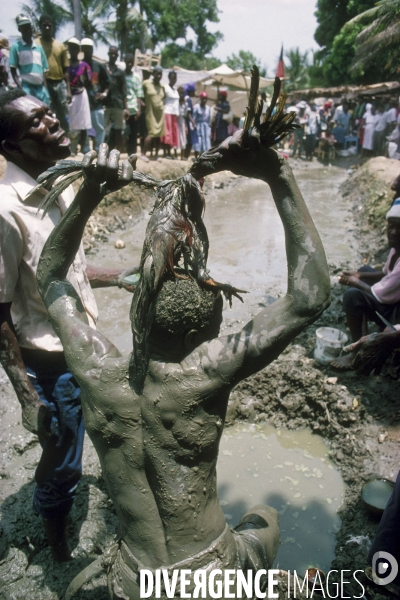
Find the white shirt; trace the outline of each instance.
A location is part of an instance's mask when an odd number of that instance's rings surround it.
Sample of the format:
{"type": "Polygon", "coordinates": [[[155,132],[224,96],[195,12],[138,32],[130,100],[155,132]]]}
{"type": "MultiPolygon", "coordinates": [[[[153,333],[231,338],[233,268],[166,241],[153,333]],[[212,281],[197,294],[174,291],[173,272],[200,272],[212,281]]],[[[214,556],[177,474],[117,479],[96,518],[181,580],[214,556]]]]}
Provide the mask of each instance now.
{"type": "Polygon", "coordinates": [[[396,122],[397,118],[397,110],[394,106],[387,111],[387,123],[390,124],[396,122]]]}
{"type": "Polygon", "coordinates": [[[169,114],[179,116],[179,92],[175,89],[171,88],[171,87],[168,83],[165,87],[164,110],[164,114],[169,114]]]}
{"type": "MultiPolygon", "coordinates": [[[[42,219],[42,211],[38,212],[38,206],[47,192],[42,191],[26,198],[31,189],[37,185],[36,181],[21,169],[9,161],[4,177],[0,184],[0,303],[12,303],[11,313],[20,347],[50,351],[62,351],[62,345],[49,320],[47,311],[39,294],[36,282],[36,271],[43,247],[48,237],[74,198],[74,193],[72,187],[67,188],[59,197],[57,202],[42,219]]],[[[88,317],[89,323],[94,328],[97,318],[97,306],[86,273],[86,262],[82,244],[68,272],[68,278],[80,297],[88,317]]]]}
{"type": "Polygon", "coordinates": [[[377,118],[375,126],[375,131],[383,131],[386,129],[387,121],[387,116],[388,116],[386,111],[382,112],[384,113],[380,113],[376,114],[377,118]]]}

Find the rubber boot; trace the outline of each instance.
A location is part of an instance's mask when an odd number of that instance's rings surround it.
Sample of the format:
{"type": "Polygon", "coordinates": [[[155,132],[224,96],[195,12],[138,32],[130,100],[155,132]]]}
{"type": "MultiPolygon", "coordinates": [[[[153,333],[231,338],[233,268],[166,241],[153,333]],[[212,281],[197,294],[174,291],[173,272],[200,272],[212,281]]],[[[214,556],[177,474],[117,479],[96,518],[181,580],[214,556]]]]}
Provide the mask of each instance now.
{"type": "Polygon", "coordinates": [[[50,519],[43,519],[45,531],[54,560],[61,562],[65,562],[72,559],[72,557],[68,546],[66,533],[67,515],[63,515],[63,516],[50,519]]]}

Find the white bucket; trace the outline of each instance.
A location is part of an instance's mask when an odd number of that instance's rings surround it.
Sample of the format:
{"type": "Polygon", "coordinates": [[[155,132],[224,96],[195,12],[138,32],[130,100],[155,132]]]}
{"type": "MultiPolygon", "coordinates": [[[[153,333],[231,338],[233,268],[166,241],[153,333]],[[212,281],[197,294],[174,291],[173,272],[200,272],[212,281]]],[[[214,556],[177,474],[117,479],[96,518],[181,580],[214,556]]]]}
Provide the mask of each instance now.
{"type": "Polygon", "coordinates": [[[342,349],[346,344],[348,340],[348,336],[341,330],[329,327],[323,327],[316,330],[316,346],[314,352],[314,359],[319,363],[323,365],[329,364],[329,363],[340,355],[342,349]]]}

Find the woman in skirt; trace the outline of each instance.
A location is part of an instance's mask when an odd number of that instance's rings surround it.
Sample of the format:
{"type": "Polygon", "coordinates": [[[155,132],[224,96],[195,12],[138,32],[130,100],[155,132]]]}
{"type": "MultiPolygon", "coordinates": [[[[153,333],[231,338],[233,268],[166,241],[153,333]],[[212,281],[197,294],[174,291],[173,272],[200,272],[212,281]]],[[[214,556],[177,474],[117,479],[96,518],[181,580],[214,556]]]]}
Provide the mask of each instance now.
{"type": "MultiPolygon", "coordinates": [[[[71,38],[68,42],[68,47],[70,55],[70,65],[68,68],[71,92],[71,101],[68,106],[70,126],[70,132],[72,140],[79,138],[80,147],[81,153],[85,147],[87,131],[92,127],[89,102],[87,90],[90,88],[92,76],[91,68],[87,63],[78,59],[78,55],[80,50],[80,42],[75,38],[71,38]]],[[[76,141],[75,150],[78,141],[76,141]]]]}
{"type": "Polygon", "coordinates": [[[207,103],[208,96],[206,92],[199,93],[200,103],[194,106],[193,115],[194,122],[196,123],[198,138],[198,142],[194,145],[195,157],[197,157],[199,153],[202,153],[210,149],[211,145],[211,110],[207,103]]]}

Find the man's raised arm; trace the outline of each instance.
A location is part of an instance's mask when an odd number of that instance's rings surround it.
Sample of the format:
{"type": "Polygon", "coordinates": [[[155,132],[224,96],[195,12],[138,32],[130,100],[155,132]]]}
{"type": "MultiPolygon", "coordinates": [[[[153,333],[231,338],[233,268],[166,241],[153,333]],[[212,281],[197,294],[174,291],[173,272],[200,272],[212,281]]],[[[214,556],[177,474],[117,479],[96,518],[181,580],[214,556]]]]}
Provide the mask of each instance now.
{"type": "Polygon", "coordinates": [[[196,177],[210,172],[210,163],[215,171],[229,169],[235,173],[261,179],[270,185],[273,197],[284,227],[288,272],[288,285],[286,295],[262,311],[235,336],[227,336],[204,345],[205,353],[204,366],[214,365],[219,376],[232,385],[265,367],[278,356],[294,337],[315,320],[330,303],[330,282],[325,253],[319,236],[287,161],[273,149],[263,146],[256,135],[240,130],[206,157],[203,173],[201,162],[194,165],[196,177]]]}
{"type": "Polygon", "coordinates": [[[119,151],[112,151],[108,157],[108,147],[103,143],[99,150],[97,165],[92,165],[96,152],[85,154],[82,164],[85,175],[85,181],[63,218],[50,235],[43,249],[37,271],[38,288],[49,314],[51,322],[63,345],[67,360],[70,358],[76,362],[76,352],[79,352],[80,365],[87,356],[117,352],[112,345],[93,330],[83,327],[87,322],[87,317],[76,291],[66,278],[68,270],[74,259],[80,244],[84,228],[90,216],[105,194],[104,187],[110,192],[121,188],[132,180],[133,167],[128,161],[123,161],[121,172],[119,172],[119,151]]]}

